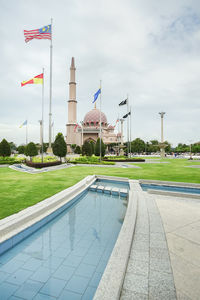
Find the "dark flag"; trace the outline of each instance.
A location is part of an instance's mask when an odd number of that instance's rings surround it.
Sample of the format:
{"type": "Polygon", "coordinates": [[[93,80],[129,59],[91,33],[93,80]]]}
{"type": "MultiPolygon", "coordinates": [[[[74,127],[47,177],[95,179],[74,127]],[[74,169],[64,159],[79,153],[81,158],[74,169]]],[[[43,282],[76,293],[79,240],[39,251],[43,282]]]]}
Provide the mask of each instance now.
{"type": "Polygon", "coordinates": [[[123,101],[119,103],[119,107],[120,106],[127,104],[127,99],[123,100],[123,101]]]}
{"type": "Polygon", "coordinates": [[[131,112],[127,113],[127,114],[123,116],[123,118],[127,118],[129,114],[130,116],[131,114],[131,112]]]}

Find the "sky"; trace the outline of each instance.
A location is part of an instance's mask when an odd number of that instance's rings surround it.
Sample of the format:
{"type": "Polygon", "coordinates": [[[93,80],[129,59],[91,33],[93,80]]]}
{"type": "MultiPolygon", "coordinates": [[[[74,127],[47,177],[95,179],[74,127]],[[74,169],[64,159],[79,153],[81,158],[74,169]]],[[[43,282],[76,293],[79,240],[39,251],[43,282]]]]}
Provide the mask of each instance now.
{"type": "MultiPolygon", "coordinates": [[[[28,141],[39,142],[40,138],[39,120],[42,114],[42,92],[41,85],[28,85],[21,87],[21,81],[29,79],[41,73],[44,67],[44,140],[48,143],[49,111],[50,40],[33,40],[25,44],[23,30],[37,29],[49,24],[53,18],[52,34],[53,38],[52,119],[54,123],[53,130],[53,139],[59,131],[65,136],[68,113],[69,87],[69,70],[72,56],[75,58],[77,90],[77,122],[82,121],[86,113],[93,109],[93,96],[102,80],[102,111],[106,114],[108,123],[115,125],[116,120],[126,114],[127,107],[117,105],[128,96],[131,112],[131,139],[140,138],[146,141],[156,139],[160,141],[161,137],[161,120],[159,112],[165,112],[164,121],[164,138],[175,147],[179,142],[188,144],[200,141],[200,0],[159,0],[84,0],[34,1],[20,0],[14,1],[0,0],[0,141],[4,138],[18,145],[26,143],[26,127],[18,128],[27,118],[28,122],[28,141]]],[[[127,132],[125,120],[124,125],[125,141],[127,132]]],[[[97,99],[97,109],[101,103],[97,99]]]]}

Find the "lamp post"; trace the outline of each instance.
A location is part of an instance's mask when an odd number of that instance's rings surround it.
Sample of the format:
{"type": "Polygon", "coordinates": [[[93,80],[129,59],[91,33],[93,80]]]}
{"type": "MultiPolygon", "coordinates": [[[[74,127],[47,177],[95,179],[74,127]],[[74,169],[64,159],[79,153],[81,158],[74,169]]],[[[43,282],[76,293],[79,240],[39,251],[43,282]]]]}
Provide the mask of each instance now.
{"type": "Polygon", "coordinates": [[[163,128],[163,120],[165,113],[166,112],[159,112],[159,113],[161,117],[161,143],[159,143],[159,145],[161,153],[161,158],[164,158],[165,156],[165,150],[164,150],[166,146],[164,143],[163,128]]]}
{"type": "Polygon", "coordinates": [[[189,144],[190,150],[190,158],[188,159],[192,160],[192,140],[189,140],[190,146],[189,144]]]}

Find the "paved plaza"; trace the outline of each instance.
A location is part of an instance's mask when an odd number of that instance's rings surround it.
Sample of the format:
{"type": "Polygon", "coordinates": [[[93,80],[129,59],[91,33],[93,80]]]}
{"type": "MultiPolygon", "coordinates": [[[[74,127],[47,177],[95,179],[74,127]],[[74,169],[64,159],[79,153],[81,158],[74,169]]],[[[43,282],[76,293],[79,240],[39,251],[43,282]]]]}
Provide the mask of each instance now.
{"type": "Polygon", "coordinates": [[[162,218],[167,239],[174,279],[177,294],[177,298],[181,300],[200,300],[200,200],[162,196],[157,195],[155,199],[162,218]]]}

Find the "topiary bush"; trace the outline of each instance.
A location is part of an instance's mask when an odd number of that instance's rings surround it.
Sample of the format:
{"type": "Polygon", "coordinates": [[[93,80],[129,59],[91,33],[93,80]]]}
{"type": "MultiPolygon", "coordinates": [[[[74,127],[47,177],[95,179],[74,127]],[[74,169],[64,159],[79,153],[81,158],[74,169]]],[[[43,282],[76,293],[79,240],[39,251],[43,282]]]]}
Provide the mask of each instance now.
{"type": "Polygon", "coordinates": [[[0,144],[0,155],[4,157],[8,156],[7,157],[11,155],[11,148],[9,144],[6,139],[3,139],[0,144]]]}

